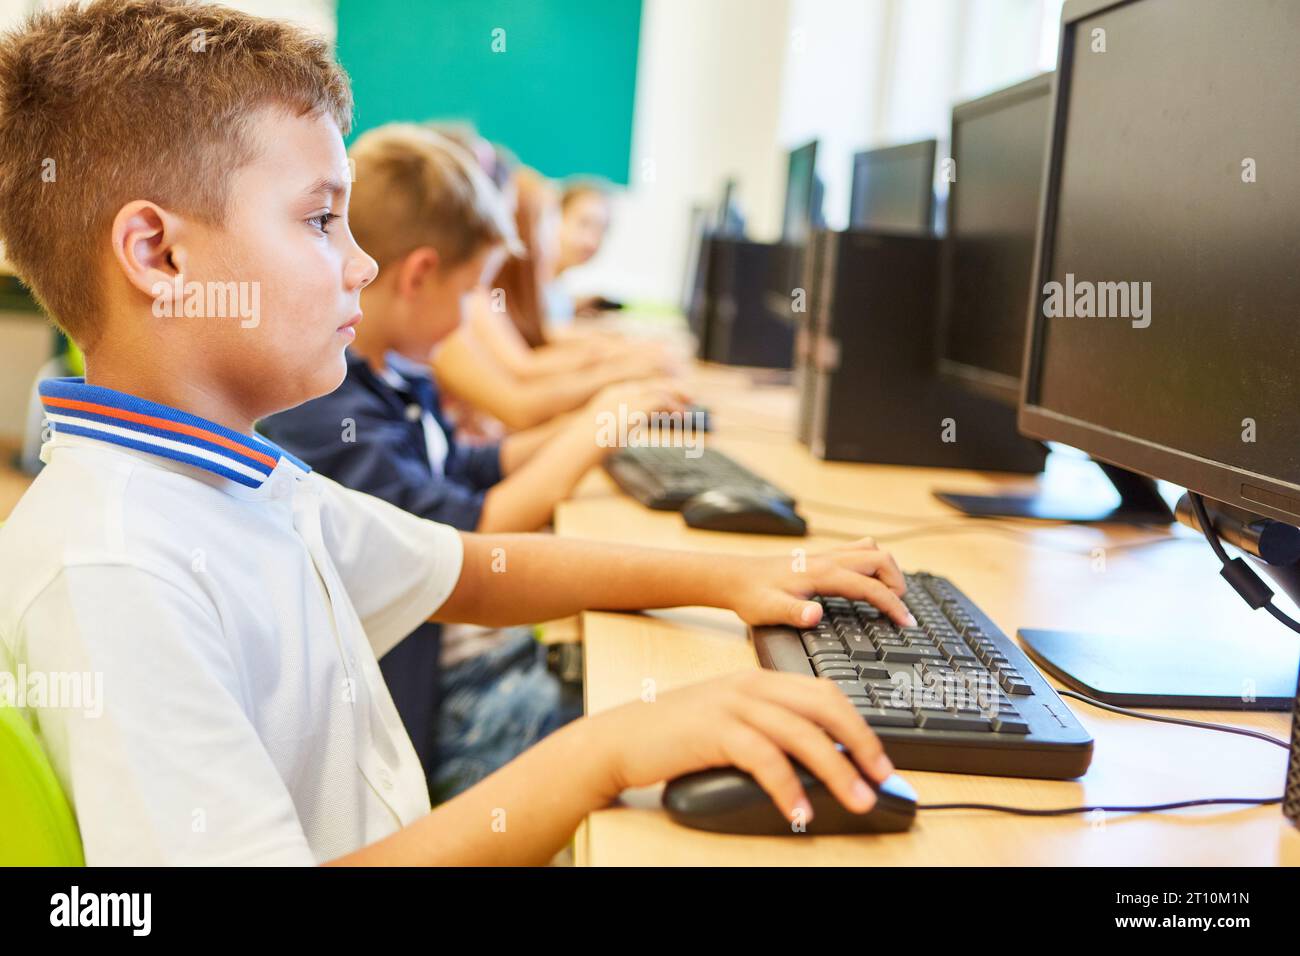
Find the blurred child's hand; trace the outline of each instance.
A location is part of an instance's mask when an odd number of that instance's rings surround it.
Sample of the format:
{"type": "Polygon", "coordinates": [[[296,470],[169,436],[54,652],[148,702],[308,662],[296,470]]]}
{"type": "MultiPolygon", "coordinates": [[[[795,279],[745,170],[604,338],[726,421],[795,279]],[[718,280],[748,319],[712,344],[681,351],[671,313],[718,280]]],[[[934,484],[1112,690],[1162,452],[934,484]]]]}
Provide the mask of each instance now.
{"type": "Polygon", "coordinates": [[[870,809],[877,799],[862,775],[881,782],[894,771],[879,740],[842,692],[829,680],[757,669],[656,695],[651,700],[628,704],[590,718],[588,731],[596,735],[596,746],[612,760],[613,786],[616,790],[649,785],[697,770],[733,765],[753,775],[783,814],[793,821],[809,822],[813,813],[789,759],[791,755],[820,779],[846,808],[859,813],[870,809]]]}
{"type": "Polygon", "coordinates": [[[683,370],[682,363],[676,355],[668,348],[659,343],[645,342],[633,346],[629,345],[623,355],[610,359],[607,365],[616,368],[621,378],[637,378],[663,376],[678,376],[683,370]]]}
{"type": "Polygon", "coordinates": [[[882,610],[899,626],[916,626],[916,621],[900,598],[906,589],[904,577],[890,554],[877,548],[872,538],[863,539],[820,554],[806,554],[800,550],[787,557],[739,559],[735,577],[727,593],[733,596],[728,605],[750,625],[781,624],[805,628],[815,625],[821,619],[822,607],[808,598],[818,594],[842,596],[854,600],[865,600],[882,610]]]}
{"type": "Polygon", "coordinates": [[[664,379],[643,379],[635,381],[622,382],[604,387],[590,400],[588,408],[593,414],[608,413],[617,417],[635,412],[651,413],[681,411],[689,401],[689,397],[676,382],[664,379]]]}

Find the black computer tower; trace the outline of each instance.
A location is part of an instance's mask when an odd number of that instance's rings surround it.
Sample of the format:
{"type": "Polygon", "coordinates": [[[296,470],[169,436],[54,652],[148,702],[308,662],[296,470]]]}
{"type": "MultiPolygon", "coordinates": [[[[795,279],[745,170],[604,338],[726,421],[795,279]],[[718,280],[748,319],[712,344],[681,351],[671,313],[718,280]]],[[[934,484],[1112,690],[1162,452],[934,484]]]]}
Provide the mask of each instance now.
{"type": "Polygon", "coordinates": [[[817,457],[830,460],[1036,473],[1043,469],[1047,448],[1017,434],[1016,409],[938,377],[936,355],[940,245],[937,238],[867,230],[814,232],[806,254],[804,281],[809,295],[808,326],[801,334],[798,435],[817,457]]]}
{"type": "Polygon", "coordinates": [[[712,236],[705,239],[700,261],[706,272],[704,291],[690,317],[692,329],[699,340],[699,357],[717,363],[768,368],[792,368],[794,325],[791,314],[794,284],[802,272],[802,246],[786,243],[762,243],[732,237],[712,236]]]}

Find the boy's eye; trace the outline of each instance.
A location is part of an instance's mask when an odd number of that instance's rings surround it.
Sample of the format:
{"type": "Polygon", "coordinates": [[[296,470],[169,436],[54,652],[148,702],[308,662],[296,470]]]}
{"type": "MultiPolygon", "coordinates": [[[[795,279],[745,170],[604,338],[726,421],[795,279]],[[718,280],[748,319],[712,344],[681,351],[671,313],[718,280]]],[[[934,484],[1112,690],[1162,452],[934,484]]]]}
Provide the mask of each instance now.
{"type": "Polygon", "coordinates": [[[327,212],[316,216],[311,217],[308,221],[316,226],[317,229],[323,234],[328,234],[328,227],[331,222],[340,218],[338,215],[327,212]]]}

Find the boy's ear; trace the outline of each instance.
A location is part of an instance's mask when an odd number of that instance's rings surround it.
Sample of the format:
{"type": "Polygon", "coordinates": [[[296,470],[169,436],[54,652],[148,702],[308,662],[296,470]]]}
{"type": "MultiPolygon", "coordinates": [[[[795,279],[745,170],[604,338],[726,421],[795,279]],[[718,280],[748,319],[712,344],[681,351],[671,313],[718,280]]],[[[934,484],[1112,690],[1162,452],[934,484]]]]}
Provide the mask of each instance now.
{"type": "Polygon", "coordinates": [[[139,291],[155,300],[173,295],[175,276],[184,272],[184,255],[175,245],[181,220],[156,204],[145,200],[136,200],[123,205],[113,220],[111,231],[112,253],[126,280],[139,291]]]}
{"type": "Polygon", "coordinates": [[[435,277],[440,266],[440,258],[436,249],[425,245],[414,250],[402,259],[397,278],[397,290],[399,297],[406,299],[414,297],[421,285],[435,277]]]}

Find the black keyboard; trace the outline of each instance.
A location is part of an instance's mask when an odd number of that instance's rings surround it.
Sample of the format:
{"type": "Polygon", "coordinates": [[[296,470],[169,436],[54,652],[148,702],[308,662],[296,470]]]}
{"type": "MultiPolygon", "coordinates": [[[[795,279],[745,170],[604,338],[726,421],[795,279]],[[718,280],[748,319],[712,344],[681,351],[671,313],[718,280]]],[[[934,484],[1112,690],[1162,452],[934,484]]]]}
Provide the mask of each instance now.
{"type": "Polygon", "coordinates": [[[822,676],[836,681],[881,740],[897,768],[1006,776],[1071,779],[1086,772],[1094,746],[1090,736],[1013,640],[1008,639],[976,605],[945,578],[922,573],[907,576],[908,590],[904,598],[919,626],[900,629],[869,603],[836,597],[817,597],[825,612],[818,626],[804,631],[789,627],[754,627],[753,638],[761,665],[772,670],[822,676]]]}
{"type": "Polygon", "coordinates": [[[643,504],[659,510],[680,510],[686,501],[705,490],[738,488],[778,499],[790,506],[794,505],[793,498],[721,452],[710,449],[663,446],[634,446],[622,449],[608,456],[605,462],[606,470],[620,487],[643,504]]]}

